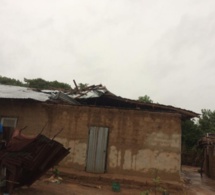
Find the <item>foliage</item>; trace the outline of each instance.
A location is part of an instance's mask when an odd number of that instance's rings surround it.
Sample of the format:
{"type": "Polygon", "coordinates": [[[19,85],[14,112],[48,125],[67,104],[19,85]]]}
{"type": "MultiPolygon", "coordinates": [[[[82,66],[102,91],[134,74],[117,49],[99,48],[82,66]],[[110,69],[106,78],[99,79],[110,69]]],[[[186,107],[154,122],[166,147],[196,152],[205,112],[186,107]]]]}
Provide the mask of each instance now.
{"type": "Polygon", "coordinates": [[[18,80],[6,77],[4,77],[0,76],[0,84],[10,85],[17,86],[24,86],[32,88],[41,89],[52,89],[67,90],[71,89],[71,86],[68,84],[56,81],[47,81],[43,79],[39,78],[35,79],[30,79],[24,78],[24,83],[18,80]]]}
{"type": "Polygon", "coordinates": [[[204,134],[208,133],[212,133],[210,132],[214,133],[215,131],[215,111],[212,111],[208,109],[202,109],[202,114],[198,122],[199,127],[204,134]]]}
{"type": "Polygon", "coordinates": [[[161,184],[161,179],[158,175],[158,171],[157,169],[153,169],[152,171],[153,175],[152,181],[153,185],[153,188],[145,190],[146,191],[141,192],[141,195],[148,195],[152,193],[155,195],[158,193],[160,194],[160,193],[164,195],[168,195],[170,193],[166,190],[168,189],[163,188],[161,184]]]}
{"type": "Polygon", "coordinates": [[[89,84],[85,83],[79,83],[78,86],[79,89],[82,90],[86,88],[86,86],[87,88],[89,84]]]}
{"type": "Polygon", "coordinates": [[[183,146],[187,149],[192,149],[195,145],[196,147],[197,142],[203,135],[203,133],[199,127],[198,124],[194,123],[196,122],[192,120],[185,120],[187,121],[182,121],[182,146],[183,146]]]}
{"type": "Polygon", "coordinates": [[[146,103],[153,103],[153,99],[152,101],[151,98],[147,95],[143,96],[141,96],[138,98],[138,102],[139,101],[146,103]]]}
{"type": "Polygon", "coordinates": [[[203,108],[201,116],[197,122],[193,121],[195,120],[191,120],[183,121],[182,124],[182,146],[185,146],[187,150],[188,149],[192,149],[197,143],[200,138],[208,133],[215,132],[215,111],[208,110],[203,108]]]}
{"type": "Polygon", "coordinates": [[[201,162],[203,157],[202,154],[202,150],[198,149],[197,146],[198,140],[200,140],[202,136],[204,136],[208,133],[215,133],[215,111],[212,111],[207,109],[203,109],[202,112],[201,116],[198,121],[191,120],[183,121],[182,124],[182,162],[183,164],[192,165],[199,165],[201,162]]]}
{"type": "Polygon", "coordinates": [[[40,78],[34,79],[28,79],[24,78],[24,80],[27,84],[26,85],[31,88],[42,89],[62,89],[67,90],[71,89],[71,86],[65,83],[63,83],[56,81],[46,81],[40,78]]]}
{"type": "Polygon", "coordinates": [[[59,177],[60,173],[61,172],[57,169],[59,168],[54,167],[56,168],[53,168],[52,174],[53,172],[54,177],[59,177]]]}
{"type": "Polygon", "coordinates": [[[0,83],[2,84],[9,85],[20,86],[24,86],[24,85],[21,81],[14,79],[6,77],[4,77],[0,76],[0,83]]]}

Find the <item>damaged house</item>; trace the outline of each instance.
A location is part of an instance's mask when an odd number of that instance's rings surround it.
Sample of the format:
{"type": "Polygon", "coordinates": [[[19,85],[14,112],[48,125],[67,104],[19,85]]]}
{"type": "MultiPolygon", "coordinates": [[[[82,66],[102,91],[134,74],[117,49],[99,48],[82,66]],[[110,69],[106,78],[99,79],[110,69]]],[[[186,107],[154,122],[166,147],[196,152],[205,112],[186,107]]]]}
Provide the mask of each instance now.
{"type": "Polygon", "coordinates": [[[145,103],[120,97],[113,94],[101,85],[87,87],[82,90],[76,90],[66,93],[47,90],[37,91],[23,87],[0,85],[0,115],[1,123],[5,126],[20,128],[27,126],[29,127],[23,131],[33,135],[39,132],[46,123],[47,125],[43,132],[46,136],[51,137],[63,127],[63,131],[55,138],[66,147],[71,148],[71,153],[62,161],[61,166],[68,167],[72,169],[94,173],[104,173],[139,176],[144,177],[151,176],[151,171],[154,169],[158,170],[158,174],[163,179],[179,181],[181,164],[181,121],[199,116],[198,114],[187,110],[159,104],[149,103],[145,103]]]}
{"type": "Polygon", "coordinates": [[[202,174],[203,172],[209,177],[213,179],[215,179],[215,134],[213,133],[207,133],[207,135],[206,135],[199,140],[198,147],[202,149],[203,155],[203,160],[201,166],[201,170],[202,174]]]}

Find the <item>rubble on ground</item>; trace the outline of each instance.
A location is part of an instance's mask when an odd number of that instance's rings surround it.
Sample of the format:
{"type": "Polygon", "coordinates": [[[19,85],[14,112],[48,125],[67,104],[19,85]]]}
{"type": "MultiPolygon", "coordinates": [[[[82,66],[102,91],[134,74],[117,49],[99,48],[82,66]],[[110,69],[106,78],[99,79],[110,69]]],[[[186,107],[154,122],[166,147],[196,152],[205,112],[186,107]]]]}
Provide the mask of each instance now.
{"type": "Polygon", "coordinates": [[[50,169],[60,162],[63,158],[69,154],[69,148],[67,149],[61,144],[53,139],[51,139],[40,133],[40,134],[34,137],[29,137],[25,135],[18,129],[14,130],[10,128],[4,128],[4,134],[0,144],[0,172],[1,170],[0,186],[1,190],[5,193],[12,193],[14,189],[19,187],[26,186],[30,186],[50,169]]]}

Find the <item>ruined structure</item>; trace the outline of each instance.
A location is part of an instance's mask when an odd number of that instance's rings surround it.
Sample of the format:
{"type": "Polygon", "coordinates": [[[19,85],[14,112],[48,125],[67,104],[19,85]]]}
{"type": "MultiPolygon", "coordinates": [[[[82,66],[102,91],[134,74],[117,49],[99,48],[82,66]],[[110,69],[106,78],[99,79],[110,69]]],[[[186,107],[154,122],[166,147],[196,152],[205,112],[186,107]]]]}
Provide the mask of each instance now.
{"type": "Polygon", "coordinates": [[[3,134],[0,140],[0,188],[2,192],[11,194],[15,188],[23,186],[29,186],[31,185],[51,168],[58,164],[63,158],[69,154],[69,149],[64,148],[64,146],[53,139],[50,139],[43,135],[41,133],[33,137],[29,137],[23,134],[20,130],[8,127],[3,127],[3,134]]]}
{"type": "Polygon", "coordinates": [[[203,160],[201,166],[201,172],[206,174],[209,177],[213,179],[215,179],[215,134],[213,133],[209,133],[203,137],[199,140],[198,146],[203,149],[203,160]]]}
{"type": "Polygon", "coordinates": [[[67,147],[71,148],[71,153],[62,161],[61,165],[67,167],[81,171],[85,171],[93,173],[105,173],[130,175],[144,177],[151,176],[151,171],[155,168],[162,179],[179,180],[181,161],[181,120],[190,119],[199,115],[187,110],[159,104],[149,103],[145,103],[134,100],[127,99],[114,95],[101,85],[91,86],[81,90],[77,88],[69,92],[65,93],[47,90],[37,92],[27,88],[10,86],[0,85],[0,113],[1,121],[4,126],[15,126],[21,128],[26,125],[29,126],[28,133],[32,134],[39,133],[38,130],[47,122],[47,126],[43,133],[50,138],[56,133],[55,130],[63,127],[64,130],[56,139],[67,147]]]}

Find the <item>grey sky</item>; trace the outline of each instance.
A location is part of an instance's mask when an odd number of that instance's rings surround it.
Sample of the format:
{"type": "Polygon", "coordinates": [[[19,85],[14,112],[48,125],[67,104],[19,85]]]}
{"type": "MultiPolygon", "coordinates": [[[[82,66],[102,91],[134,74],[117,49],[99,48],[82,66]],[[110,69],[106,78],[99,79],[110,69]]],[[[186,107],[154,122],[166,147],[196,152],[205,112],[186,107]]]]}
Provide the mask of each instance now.
{"type": "Polygon", "coordinates": [[[156,102],[192,110],[198,112],[203,108],[215,110],[215,54],[215,0],[209,0],[95,0],[91,1],[87,0],[0,0],[0,75],[23,80],[23,78],[42,78],[50,81],[55,80],[68,83],[73,86],[73,78],[78,82],[93,84],[102,84],[115,94],[124,97],[134,99],[147,94],[156,102]]]}

